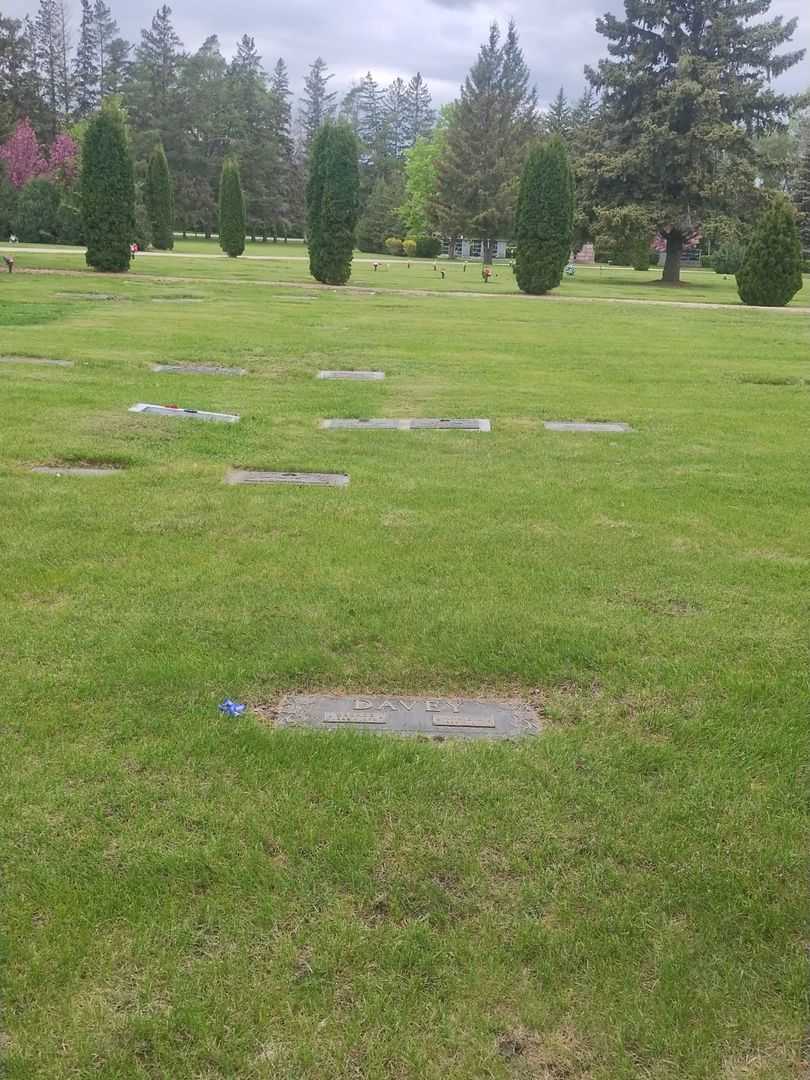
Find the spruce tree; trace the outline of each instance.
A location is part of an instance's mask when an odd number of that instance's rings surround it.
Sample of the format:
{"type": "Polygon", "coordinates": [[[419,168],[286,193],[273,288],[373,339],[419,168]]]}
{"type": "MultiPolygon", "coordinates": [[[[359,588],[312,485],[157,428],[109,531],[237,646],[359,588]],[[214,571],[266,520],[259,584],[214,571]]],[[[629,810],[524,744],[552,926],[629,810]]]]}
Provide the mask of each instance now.
{"type": "Polygon", "coordinates": [[[662,282],[678,284],[682,250],[687,240],[713,216],[748,211],[744,203],[755,201],[757,180],[755,135],[783,127],[792,105],[790,98],[772,88],[772,80],[801,60],[804,51],[779,53],[779,48],[791,40],[798,20],[779,17],[763,21],[772,0],[625,0],[625,18],[607,15],[597,21],[597,31],[607,38],[610,58],[601,60],[596,70],[585,69],[590,82],[599,93],[601,139],[580,172],[590,185],[589,201],[592,206],[620,206],[630,202],[650,209],[668,245],[662,282]]]}
{"type": "Polygon", "coordinates": [[[515,264],[516,279],[521,291],[533,294],[542,294],[559,285],[573,243],[574,189],[566,147],[559,136],[554,136],[532,148],[524,165],[517,204],[515,237],[517,250],[515,264]]]}
{"type": "Polygon", "coordinates": [[[573,135],[574,125],[573,112],[568,102],[562,86],[555,98],[542,117],[543,125],[547,133],[551,135],[559,135],[567,144],[573,135]]]}
{"type": "Polygon", "coordinates": [[[245,251],[246,218],[245,205],[238,164],[233,158],[227,158],[224,162],[220,181],[219,204],[219,240],[222,250],[231,257],[238,257],[245,251]]]}
{"type": "Polygon", "coordinates": [[[159,250],[171,250],[174,245],[174,209],[172,183],[167,159],[162,144],[157,142],[151,153],[148,164],[145,193],[145,198],[151,231],[153,246],[159,250]]]}
{"type": "Polygon", "coordinates": [[[357,138],[346,123],[328,123],[319,130],[311,146],[310,174],[307,189],[307,231],[311,274],[325,284],[344,285],[350,278],[359,202],[359,178],[357,138]]]}
{"type": "Polygon", "coordinates": [[[75,114],[77,119],[83,119],[90,115],[98,105],[100,98],[99,88],[100,78],[97,62],[98,54],[98,30],[96,18],[91,0],[81,0],[81,19],[79,40],[73,66],[76,102],[75,114]]]}
{"type": "Polygon", "coordinates": [[[414,145],[418,138],[426,136],[431,132],[435,122],[435,113],[432,107],[432,101],[429,89],[420,72],[411,78],[407,88],[404,111],[405,115],[405,146],[410,147],[414,145]]]}
{"type": "Polygon", "coordinates": [[[802,267],[801,248],[795,210],[784,195],[776,195],[757,222],[747,247],[742,266],[736,275],[739,297],[746,305],[784,307],[802,287],[802,267]]]}
{"type": "Polygon", "coordinates": [[[333,76],[327,73],[328,69],[325,61],[320,56],[313,62],[305,79],[304,95],[300,111],[300,119],[303,135],[304,149],[307,153],[320,127],[334,116],[336,93],[328,91],[328,84],[333,76]]]}
{"type": "Polygon", "coordinates": [[[131,258],[130,245],[134,236],[135,214],[135,191],[133,167],[123,113],[115,102],[108,102],[89,122],[83,143],[80,187],[84,230],[87,245],[86,262],[95,269],[102,271],[127,271],[131,258]]]}
{"type": "Polygon", "coordinates": [[[493,22],[488,38],[461,89],[460,97],[451,110],[443,151],[437,165],[436,219],[445,236],[452,238],[463,234],[482,239],[484,263],[492,263],[495,239],[511,234],[514,208],[515,177],[520,171],[530,137],[536,128],[536,97],[514,24],[510,24],[503,44],[497,24],[493,22]]]}

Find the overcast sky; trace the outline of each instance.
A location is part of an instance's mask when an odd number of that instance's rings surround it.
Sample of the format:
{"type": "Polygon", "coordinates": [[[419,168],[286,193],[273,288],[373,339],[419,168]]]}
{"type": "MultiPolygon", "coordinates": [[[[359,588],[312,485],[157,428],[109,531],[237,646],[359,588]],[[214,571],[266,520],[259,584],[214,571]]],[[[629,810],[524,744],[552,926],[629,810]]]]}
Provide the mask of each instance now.
{"type": "MultiPolygon", "coordinates": [[[[293,91],[299,94],[307,65],[321,54],[335,75],[333,86],[341,92],[370,68],[379,82],[386,83],[398,74],[406,78],[419,69],[430,85],[436,103],[452,100],[494,18],[504,27],[510,16],[515,17],[524,50],[542,101],[548,101],[562,84],[570,97],[578,96],[584,85],[583,64],[595,62],[604,52],[604,40],[594,32],[595,18],[606,10],[623,11],[622,0],[513,0],[505,3],[483,0],[311,0],[183,0],[171,4],[177,29],[187,50],[195,50],[207,35],[217,33],[227,57],[242,33],[253,35],[269,69],[279,55],[289,63],[293,91]]],[[[135,43],[157,7],[157,0],[108,0],[124,36],[135,43]]],[[[773,0],[771,14],[801,17],[795,44],[810,49],[810,5],[807,0],[773,0]]],[[[785,92],[810,86],[810,61],[807,57],[779,81],[785,92]]],[[[37,0],[0,0],[0,12],[17,16],[34,11],[37,0]]],[[[74,29],[78,26],[78,0],[67,0],[74,29]]]]}

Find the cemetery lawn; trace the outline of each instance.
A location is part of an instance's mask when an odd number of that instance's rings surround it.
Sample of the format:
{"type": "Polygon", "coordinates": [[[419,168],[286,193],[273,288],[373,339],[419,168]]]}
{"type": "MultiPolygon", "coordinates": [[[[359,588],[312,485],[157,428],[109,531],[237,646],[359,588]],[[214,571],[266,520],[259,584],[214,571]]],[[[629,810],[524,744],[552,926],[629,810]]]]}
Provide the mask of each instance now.
{"type": "MultiPolygon", "coordinates": [[[[1,364],[3,800],[0,828],[4,889],[3,1055],[8,1080],[200,1078],[234,1080],[800,1080],[807,1015],[807,631],[810,618],[810,514],[807,496],[810,316],[741,311],[318,292],[223,283],[221,271],[272,278],[272,265],[163,259],[157,272],[195,278],[162,284],[137,277],[159,259],[139,258],[130,277],[13,274],[0,279],[0,356],[67,359],[74,367],[1,364]],[[545,734],[522,744],[439,744],[357,735],[274,731],[266,709],[227,719],[216,708],[225,696],[262,707],[288,691],[530,697],[544,713],[545,734]],[[319,431],[321,417],[490,417],[493,432],[319,431]],[[230,466],[350,473],[347,489],[224,486],[230,466]],[[127,413],[139,400],[242,414],[241,424],[217,425],[127,413]],[[546,432],[543,419],[625,420],[633,434],[589,435],[546,432]],[[203,362],[248,368],[245,378],[152,374],[152,363],[203,362]],[[32,464],[115,463],[118,476],[85,479],[31,474],[32,464]],[[384,383],[316,382],[319,368],[384,369],[384,383]]],[[[64,267],[82,257],[36,255],[42,266],[64,267]]]]}
{"type": "MultiPolygon", "coordinates": [[[[130,278],[175,279],[188,282],[203,281],[242,282],[265,286],[287,283],[312,285],[305,245],[300,243],[278,244],[248,243],[245,259],[225,258],[215,241],[177,241],[174,253],[140,253],[132,264],[130,278]]],[[[734,278],[705,270],[683,270],[681,288],[662,287],[660,268],[641,273],[625,267],[577,266],[574,278],[565,277],[559,289],[548,295],[547,300],[641,300],[662,303],[705,303],[741,306],[734,278]]],[[[351,286],[382,291],[406,290],[416,292],[504,294],[532,303],[538,299],[525,297],[518,289],[508,262],[495,262],[491,283],[481,281],[481,263],[457,261],[412,260],[359,253],[355,253],[351,286]],[[374,271],[375,258],[381,266],[374,271]]],[[[14,252],[21,271],[62,269],[85,275],[91,283],[87,287],[97,289],[100,278],[87,267],[83,252],[78,249],[38,251],[34,245],[16,249],[0,244],[0,252],[14,252]]],[[[810,308],[810,276],[805,275],[803,289],[791,300],[791,308],[810,308]]]]}

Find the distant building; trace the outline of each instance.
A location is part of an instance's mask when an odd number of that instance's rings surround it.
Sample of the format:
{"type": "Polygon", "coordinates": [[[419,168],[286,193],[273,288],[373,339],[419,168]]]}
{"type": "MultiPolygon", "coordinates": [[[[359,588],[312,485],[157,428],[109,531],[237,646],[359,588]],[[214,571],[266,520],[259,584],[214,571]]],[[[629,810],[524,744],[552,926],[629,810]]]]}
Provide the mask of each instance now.
{"type": "MultiPolygon", "coordinates": [[[[482,258],[482,240],[478,239],[459,238],[455,240],[455,257],[477,259],[482,258]]],[[[508,244],[507,240],[496,240],[495,257],[501,259],[505,258],[508,244]]],[[[450,240],[446,238],[442,240],[442,254],[450,255],[450,240]]]]}

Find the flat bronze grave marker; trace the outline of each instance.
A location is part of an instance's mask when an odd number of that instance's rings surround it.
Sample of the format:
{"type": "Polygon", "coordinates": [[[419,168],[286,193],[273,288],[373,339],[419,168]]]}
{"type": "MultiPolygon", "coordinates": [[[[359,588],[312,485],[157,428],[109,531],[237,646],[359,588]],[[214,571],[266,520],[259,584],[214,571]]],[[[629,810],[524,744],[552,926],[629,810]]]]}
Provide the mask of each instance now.
{"type": "Polygon", "coordinates": [[[0,363],[29,365],[38,366],[72,367],[74,362],[63,360],[29,357],[3,356],[0,359],[0,363]]]}
{"type": "Polygon", "coordinates": [[[124,470],[111,466],[106,467],[76,466],[37,466],[30,469],[32,473],[62,476],[96,477],[119,474],[124,470]]]}
{"type": "Polygon", "coordinates": [[[619,422],[586,422],[564,421],[545,421],[544,426],[547,430],[561,432],[603,432],[622,433],[634,431],[628,424],[619,422]]]}
{"type": "Polygon", "coordinates": [[[232,375],[241,376],[247,374],[246,369],[204,364],[155,364],[151,366],[153,372],[160,373],[199,374],[224,375],[232,375]]]}
{"type": "Polygon", "coordinates": [[[417,419],[413,418],[397,419],[350,419],[334,418],[321,421],[321,428],[332,430],[384,429],[405,430],[434,429],[438,430],[455,429],[488,432],[492,429],[489,419],[453,419],[433,418],[417,419]]]}
{"type": "Polygon", "coordinates": [[[225,483],[232,485],[259,485],[272,484],[310,486],[331,486],[340,487],[347,486],[350,481],[349,475],[343,474],[290,472],[247,470],[232,469],[225,477],[225,483]]]}
{"type": "Polygon", "coordinates": [[[149,415],[159,415],[180,418],[229,423],[239,422],[241,418],[238,414],[232,414],[212,412],[182,408],[175,408],[155,404],[143,403],[138,403],[129,408],[130,412],[149,415]]]}
{"type": "Polygon", "coordinates": [[[442,738],[473,739],[513,739],[538,735],[542,729],[536,710],[525,702],[512,699],[492,700],[364,695],[354,697],[294,694],[282,698],[275,723],[281,727],[299,727],[326,731],[349,730],[442,738]]]}
{"type": "Polygon", "coordinates": [[[347,380],[370,381],[380,381],[385,379],[385,372],[379,371],[345,370],[329,370],[327,371],[319,371],[316,378],[323,380],[347,380]]]}

